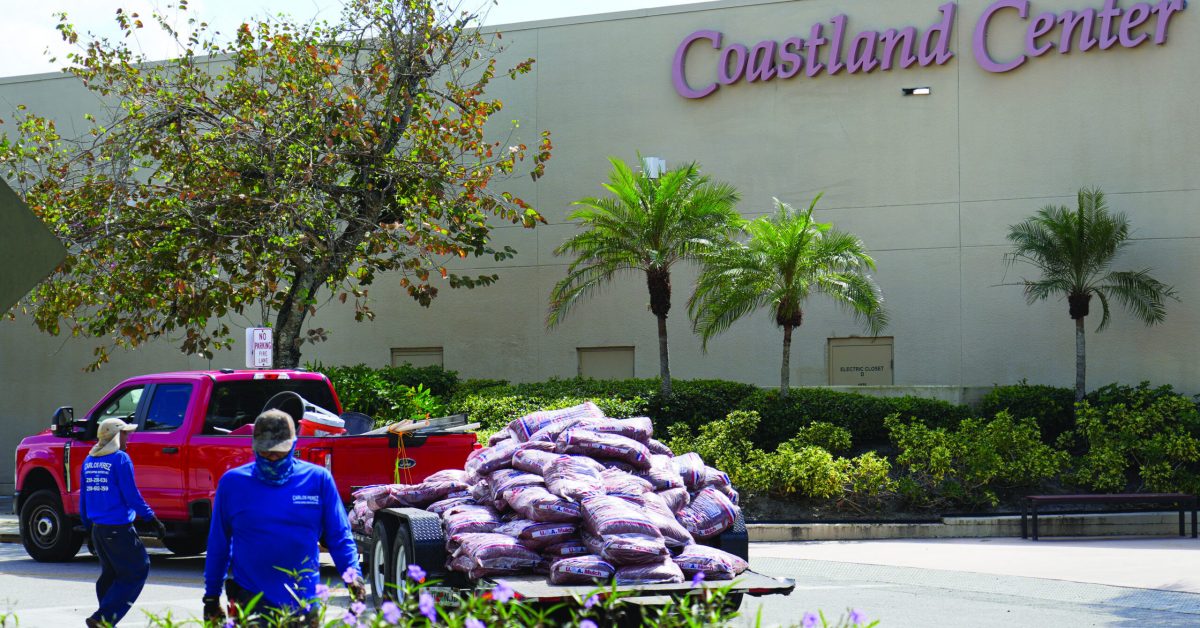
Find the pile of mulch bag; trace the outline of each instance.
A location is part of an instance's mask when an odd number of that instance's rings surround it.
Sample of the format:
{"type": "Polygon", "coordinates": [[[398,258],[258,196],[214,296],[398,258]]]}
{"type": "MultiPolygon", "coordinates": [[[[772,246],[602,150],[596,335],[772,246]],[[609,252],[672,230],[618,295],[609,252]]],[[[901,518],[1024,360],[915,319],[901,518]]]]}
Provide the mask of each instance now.
{"type": "Polygon", "coordinates": [[[731,579],[748,567],[744,559],[697,542],[717,536],[733,525],[739,513],[738,496],[725,473],[706,465],[695,452],[677,456],[665,445],[653,438],[652,422],[647,418],[611,419],[590,401],[568,409],[535,412],[516,420],[489,440],[489,446],[472,452],[462,470],[441,470],[415,485],[391,484],[357,490],[350,521],[369,532],[375,509],[391,507],[417,507],[440,515],[447,540],[448,568],[475,578],[548,572],[551,584],[584,584],[615,580],[617,584],[679,583],[701,572],[709,580],[731,579]]]}

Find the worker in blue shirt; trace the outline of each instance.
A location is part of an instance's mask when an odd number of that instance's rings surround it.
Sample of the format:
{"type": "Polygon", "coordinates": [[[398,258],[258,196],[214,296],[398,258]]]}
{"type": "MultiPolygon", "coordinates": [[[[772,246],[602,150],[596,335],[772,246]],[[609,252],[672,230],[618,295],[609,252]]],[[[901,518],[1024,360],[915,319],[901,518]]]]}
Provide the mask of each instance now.
{"type": "Polygon", "coordinates": [[[347,516],[330,473],[322,467],[295,458],[295,425],[291,416],[279,410],[268,410],[255,419],[252,445],[256,460],[226,472],[218,483],[211,520],[205,568],[204,618],[218,624],[225,619],[220,600],[223,584],[230,604],[245,610],[256,595],[262,595],[252,612],[273,622],[287,616],[292,625],[316,625],[317,610],[309,604],[316,598],[319,578],[319,543],[323,541],[356,600],[366,596],[356,549],[351,535],[347,516]]]}
{"type": "Polygon", "coordinates": [[[145,548],[132,524],[137,516],[154,526],[160,538],[165,535],[165,528],[144,500],[135,484],[132,461],[125,451],[129,434],[137,428],[115,417],[99,422],[96,443],[83,463],[81,471],[80,515],[85,532],[90,534],[94,551],[101,565],[101,574],[96,584],[99,609],[85,620],[89,628],[104,625],[116,625],[128,612],[142,591],[149,572],[149,559],[145,548]]]}

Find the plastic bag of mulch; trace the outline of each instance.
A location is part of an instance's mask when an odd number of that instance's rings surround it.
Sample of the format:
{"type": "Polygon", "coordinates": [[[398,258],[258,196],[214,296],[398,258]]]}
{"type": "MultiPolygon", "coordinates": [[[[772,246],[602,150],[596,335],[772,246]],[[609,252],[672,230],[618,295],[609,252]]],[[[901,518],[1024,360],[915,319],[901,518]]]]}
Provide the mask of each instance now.
{"type": "MultiPolygon", "coordinates": [[[[584,555],[591,553],[588,547],[578,536],[568,540],[550,545],[541,550],[542,556],[553,559],[584,555]]],[[[596,546],[600,548],[601,544],[596,546]]]]}
{"type": "Polygon", "coordinates": [[[485,505],[472,505],[462,504],[449,509],[442,515],[442,522],[446,537],[451,538],[462,534],[481,533],[488,533],[503,524],[495,509],[485,505]]]}
{"type": "Polygon", "coordinates": [[[717,535],[729,528],[734,524],[739,512],[738,507],[732,503],[730,499],[716,489],[709,487],[701,490],[693,497],[690,504],[678,512],[678,519],[691,534],[697,539],[706,539],[717,535]]]}
{"type": "Polygon", "coordinates": [[[401,484],[391,485],[389,490],[398,505],[421,508],[446,497],[452,493],[461,492],[468,488],[465,483],[457,481],[440,481],[431,482],[427,481],[413,485],[405,485],[401,484]]]}
{"type": "Polygon", "coordinates": [[[504,534],[516,538],[526,547],[535,551],[539,551],[551,545],[565,542],[577,537],[577,527],[574,523],[560,522],[538,522],[522,518],[504,524],[494,529],[494,533],[504,534]]]}
{"type": "Polygon", "coordinates": [[[425,478],[421,483],[446,482],[450,482],[460,484],[465,487],[467,484],[467,473],[462,469],[444,469],[433,473],[425,478]]]}
{"type": "Polygon", "coordinates": [[[684,488],[675,488],[662,491],[656,493],[663,501],[669,510],[673,513],[677,513],[689,504],[691,497],[689,492],[684,488]]]}
{"type": "Polygon", "coordinates": [[[653,425],[651,419],[647,417],[633,417],[624,419],[613,419],[609,418],[597,420],[589,420],[579,425],[584,429],[599,433],[611,433],[635,440],[644,444],[650,439],[653,433],[653,425]]]}
{"type": "Polygon", "coordinates": [[[433,503],[426,507],[425,509],[430,512],[441,515],[446,511],[455,506],[462,505],[476,505],[479,503],[469,495],[463,496],[448,497],[433,503]]]}
{"type": "Polygon", "coordinates": [[[391,493],[390,485],[384,484],[370,486],[364,487],[353,492],[352,495],[356,501],[362,501],[368,509],[372,511],[384,508],[399,506],[401,505],[398,500],[391,493]]]}
{"type": "Polygon", "coordinates": [[[583,455],[595,458],[604,458],[620,460],[643,470],[651,468],[650,454],[645,445],[635,440],[616,434],[594,432],[584,428],[571,428],[562,433],[556,441],[556,452],[583,455]]]}
{"type": "Polygon", "coordinates": [[[616,567],[596,555],[584,555],[559,559],[552,562],[550,568],[550,583],[557,585],[567,585],[571,584],[582,585],[591,584],[597,581],[607,581],[614,575],[616,567]]]}
{"type": "Polygon", "coordinates": [[[615,574],[615,580],[618,585],[673,583],[680,583],[684,581],[684,577],[680,567],[666,557],[653,562],[619,567],[615,574]]]}
{"type": "Polygon", "coordinates": [[[604,548],[604,539],[601,537],[592,533],[585,529],[581,529],[579,533],[581,542],[585,545],[589,553],[596,555],[601,555],[604,548]]]}
{"type": "Polygon", "coordinates": [[[550,492],[563,498],[577,501],[590,496],[604,494],[604,484],[599,472],[604,468],[589,457],[563,455],[546,465],[545,481],[547,488],[550,492]]]}
{"type": "Polygon", "coordinates": [[[461,571],[465,570],[472,578],[496,575],[507,575],[533,570],[543,562],[541,556],[524,546],[516,539],[508,535],[492,533],[466,533],[454,535],[452,539],[458,546],[454,553],[456,559],[466,556],[471,561],[459,563],[452,562],[451,567],[461,571]]]}
{"type": "Polygon", "coordinates": [[[674,514],[659,495],[651,492],[635,496],[620,495],[620,498],[625,500],[636,506],[640,512],[656,526],[663,537],[667,548],[680,548],[695,543],[694,539],[686,527],[679,522],[674,514]]]}
{"type": "Polygon", "coordinates": [[[499,469],[511,466],[512,456],[519,444],[513,439],[509,439],[500,442],[494,446],[473,451],[468,457],[464,467],[469,481],[485,476],[499,469]]]}
{"type": "Polygon", "coordinates": [[[367,535],[372,534],[373,528],[374,511],[368,507],[365,500],[356,500],[348,516],[349,522],[352,528],[363,531],[367,535]]]}
{"type": "Polygon", "coordinates": [[[703,545],[694,544],[686,547],[676,556],[671,559],[680,567],[686,577],[690,577],[699,572],[704,573],[706,580],[728,580],[745,571],[748,567],[747,562],[739,557],[719,549],[703,545]]]}
{"type": "Polygon", "coordinates": [[[640,477],[647,479],[657,491],[662,491],[675,488],[684,488],[685,484],[683,479],[675,467],[671,457],[666,455],[650,455],[650,469],[635,473],[640,477]]]}
{"type": "Polygon", "coordinates": [[[536,432],[550,425],[589,418],[597,419],[604,418],[604,413],[593,403],[589,401],[577,406],[556,410],[545,410],[532,413],[515,420],[509,424],[508,429],[513,433],[515,440],[526,441],[536,432]]]}
{"type": "Polygon", "coordinates": [[[603,537],[622,534],[640,534],[661,540],[661,534],[657,526],[633,505],[619,497],[604,495],[597,495],[582,500],[583,518],[584,526],[593,533],[603,537]]]}
{"type": "Polygon", "coordinates": [[[674,456],[674,452],[665,444],[653,438],[649,438],[646,442],[647,447],[651,454],[660,455],[674,456]]]}
{"type": "Polygon", "coordinates": [[[525,518],[535,521],[544,522],[574,522],[580,520],[582,513],[579,504],[559,497],[549,492],[545,487],[538,485],[517,487],[505,493],[504,498],[508,506],[525,518]]]}
{"type": "Polygon", "coordinates": [[[616,565],[626,565],[641,564],[658,561],[670,554],[661,536],[655,537],[642,534],[616,534],[602,536],[602,543],[599,555],[605,559],[616,565]]]}
{"type": "Polygon", "coordinates": [[[690,452],[673,458],[672,462],[682,478],[689,491],[696,491],[702,488],[702,483],[706,476],[706,471],[707,467],[700,456],[694,452],[690,452]]]}
{"type": "Polygon", "coordinates": [[[654,487],[648,480],[633,475],[617,468],[608,468],[600,473],[604,484],[605,492],[610,495],[624,495],[637,496],[654,491],[654,487]]]}
{"type": "MultiPolygon", "coordinates": [[[[547,466],[560,455],[549,451],[544,451],[537,449],[531,449],[519,448],[514,454],[512,458],[512,465],[515,469],[544,476],[547,466]]],[[[553,443],[549,443],[543,442],[542,444],[553,446],[553,443]]]]}
{"type": "Polygon", "coordinates": [[[513,433],[508,429],[506,428],[491,435],[488,440],[488,447],[492,447],[505,440],[508,440],[514,438],[513,433]]]}
{"type": "Polygon", "coordinates": [[[500,500],[505,492],[522,486],[537,485],[543,485],[544,481],[541,475],[533,474],[510,468],[496,470],[488,476],[488,482],[493,500],[500,500]]]}

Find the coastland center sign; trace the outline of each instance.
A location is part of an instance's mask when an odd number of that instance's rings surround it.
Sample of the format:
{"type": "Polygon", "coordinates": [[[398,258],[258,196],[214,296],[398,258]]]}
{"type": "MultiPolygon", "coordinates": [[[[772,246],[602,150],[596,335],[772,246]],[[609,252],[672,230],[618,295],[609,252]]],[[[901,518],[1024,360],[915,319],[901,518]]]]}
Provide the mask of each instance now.
{"type": "MultiPolygon", "coordinates": [[[[848,38],[846,15],[838,15],[829,20],[830,32],[825,31],[826,23],[813,24],[807,37],[792,36],[782,41],[768,40],[749,46],[737,43],[725,44],[722,32],[707,30],[695,31],[682,40],[675,53],[672,70],[674,87],[684,98],[702,98],[715,92],[722,85],[731,85],[741,81],[752,83],[806,76],[866,73],[918,66],[943,65],[955,56],[950,45],[957,5],[952,2],[939,6],[940,18],[921,34],[915,27],[859,32],[848,38]],[[707,42],[719,52],[714,74],[702,84],[690,85],[684,72],[690,49],[699,42],[707,42]]],[[[973,29],[972,45],[975,61],[988,72],[1008,72],[1053,49],[1062,55],[1071,51],[1073,44],[1081,52],[1115,47],[1134,48],[1150,40],[1159,45],[1165,44],[1171,17],[1186,8],[1186,0],[1162,0],[1156,4],[1136,3],[1126,9],[1117,6],[1117,0],[1106,0],[1102,8],[1039,13],[1031,19],[1030,0],[996,0],[985,9],[973,29]],[[989,49],[989,32],[994,22],[1004,19],[1026,21],[1023,54],[998,60],[989,49]]]]}

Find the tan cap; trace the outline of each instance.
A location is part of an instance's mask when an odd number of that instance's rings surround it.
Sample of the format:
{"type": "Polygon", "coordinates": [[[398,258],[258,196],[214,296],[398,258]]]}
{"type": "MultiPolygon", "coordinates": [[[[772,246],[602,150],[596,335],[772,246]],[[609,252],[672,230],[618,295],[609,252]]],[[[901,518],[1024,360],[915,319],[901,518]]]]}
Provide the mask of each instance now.
{"type": "Polygon", "coordinates": [[[118,436],[122,432],[131,432],[137,429],[136,425],[128,424],[118,418],[110,418],[99,422],[97,433],[97,442],[90,451],[90,455],[99,457],[115,453],[120,447],[118,436]]]}
{"type": "Polygon", "coordinates": [[[294,421],[290,415],[280,410],[272,409],[264,412],[257,417],[254,424],[253,437],[253,449],[259,453],[276,452],[285,453],[290,452],[296,439],[296,435],[294,421]]]}

